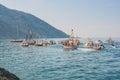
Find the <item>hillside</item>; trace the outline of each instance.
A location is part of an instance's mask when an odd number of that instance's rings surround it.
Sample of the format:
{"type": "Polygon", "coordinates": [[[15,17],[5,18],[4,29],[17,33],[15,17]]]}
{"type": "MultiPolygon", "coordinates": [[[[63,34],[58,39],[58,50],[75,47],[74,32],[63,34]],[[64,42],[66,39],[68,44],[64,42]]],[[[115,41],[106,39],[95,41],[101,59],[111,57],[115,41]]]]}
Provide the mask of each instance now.
{"type": "Polygon", "coordinates": [[[61,31],[55,28],[46,22],[38,18],[31,14],[15,10],[7,8],[4,6],[0,4],[0,39],[9,38],[17,38],[17,32],[19,32],[19,38],[24,38],[27,33],[28,35],[28,31],[30,30],[34,33],[34,37],[39,36],[41,35],[46,37],[49,38],[63,38],[68,37],[68,35],[61,31]]]}

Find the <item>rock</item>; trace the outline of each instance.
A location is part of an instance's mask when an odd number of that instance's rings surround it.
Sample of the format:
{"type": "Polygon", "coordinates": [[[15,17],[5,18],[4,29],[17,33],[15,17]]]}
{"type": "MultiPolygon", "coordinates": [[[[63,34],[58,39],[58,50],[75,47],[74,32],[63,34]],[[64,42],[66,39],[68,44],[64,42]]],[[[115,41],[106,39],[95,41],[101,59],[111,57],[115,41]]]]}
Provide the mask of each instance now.
{"type": "Polygon", "coordinates": [[[17,76],[12,73],[11,73],[6,70],[2,68],[0,68],[0,80],[20,80],[17,76]]]}

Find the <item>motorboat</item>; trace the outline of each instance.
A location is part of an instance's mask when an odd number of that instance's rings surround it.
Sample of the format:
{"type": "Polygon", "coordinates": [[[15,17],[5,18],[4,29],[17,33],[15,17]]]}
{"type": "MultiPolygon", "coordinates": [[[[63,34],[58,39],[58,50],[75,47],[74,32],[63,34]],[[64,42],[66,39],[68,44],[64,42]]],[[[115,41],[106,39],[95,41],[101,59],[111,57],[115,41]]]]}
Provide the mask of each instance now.
{"type": "Polygon", "coordinates": [[[89,40],[85,42],[84,47],[85,48],[93,48],[93,44],[94,45],[92,40],[91,39],[87,39],[89,40]]]}
{"type": "Polygon", "coordinates": [[[104,48],[104,46],[101,40],[97,40],[94,44],[93,49],[98,50],[100,50],[104,48]]]}

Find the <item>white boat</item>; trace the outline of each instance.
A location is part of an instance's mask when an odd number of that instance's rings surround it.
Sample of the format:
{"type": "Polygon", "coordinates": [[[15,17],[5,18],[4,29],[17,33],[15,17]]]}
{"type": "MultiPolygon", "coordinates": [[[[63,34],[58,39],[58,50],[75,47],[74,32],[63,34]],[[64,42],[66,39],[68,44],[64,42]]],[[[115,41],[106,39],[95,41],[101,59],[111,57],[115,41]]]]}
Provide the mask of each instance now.
{"type": "Polygon", "coordinates": [[[104,46],[101,40],[97,40],[94,45],[93,48],[93,49],[98,50],[100,50],[104,48],[104,46]]]}
{"type": "Polygon", "coordinates": [[[88,39],[88,40],[84,45],[85,48],[93,48],[93,44],[94,45],[92,40],[90,39],[88,39]]]}

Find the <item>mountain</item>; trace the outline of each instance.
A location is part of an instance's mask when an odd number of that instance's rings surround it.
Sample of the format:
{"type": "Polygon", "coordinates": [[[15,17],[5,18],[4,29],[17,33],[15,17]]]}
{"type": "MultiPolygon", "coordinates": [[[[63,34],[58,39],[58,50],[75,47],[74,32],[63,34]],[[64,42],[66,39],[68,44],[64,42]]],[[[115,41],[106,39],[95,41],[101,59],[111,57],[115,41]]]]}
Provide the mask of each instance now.
{"type": "Polygon", "coordinates": [[[19,38],[24,38],[27,33],[28,35],[28,31],[31,30],[34,35],[34,37],[37,36],[42,35],[43,37],[43,35],[48,38],[64,38],[69,36],[65,33],[55,28],[46,22],[31,14],[15,10],[7,8],[4,6],[0,4],[0,39],[5,38],[17,38],[17,34],[19,31],[19,38]]]}

